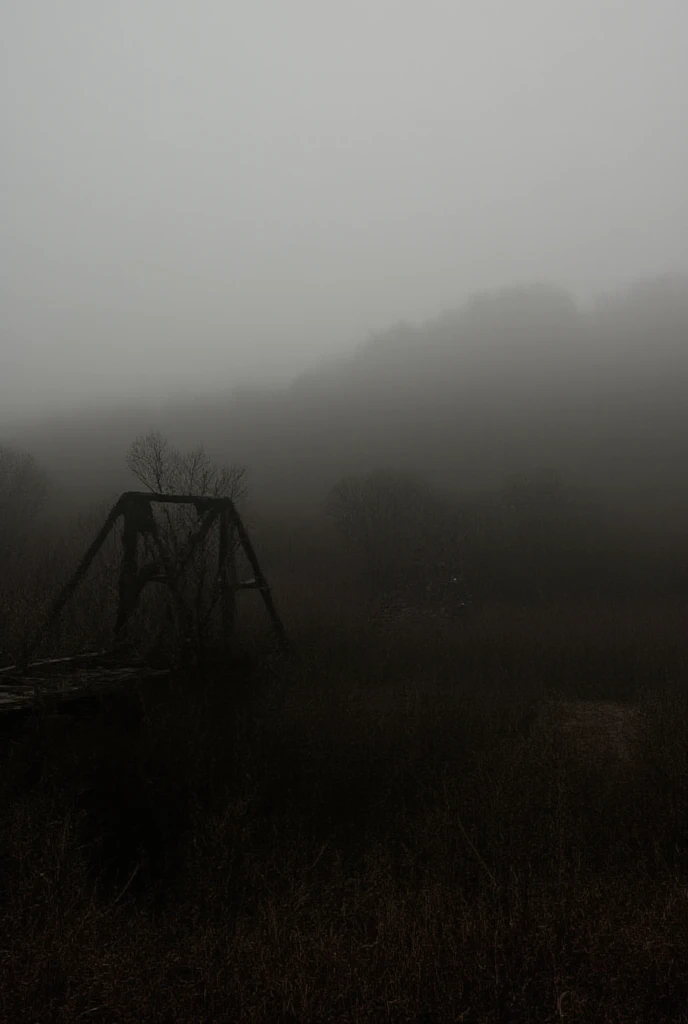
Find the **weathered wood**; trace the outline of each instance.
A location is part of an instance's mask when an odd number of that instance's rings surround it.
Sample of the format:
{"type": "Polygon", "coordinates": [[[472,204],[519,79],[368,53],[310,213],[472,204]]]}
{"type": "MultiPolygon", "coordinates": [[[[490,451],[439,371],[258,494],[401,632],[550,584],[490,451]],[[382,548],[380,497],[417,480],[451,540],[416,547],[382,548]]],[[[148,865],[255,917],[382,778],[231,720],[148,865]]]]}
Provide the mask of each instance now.
{"type": "Polygon", "coordinates": [[[69,581],[58,594],[43,625],[23,646],[17,669],[26,673],[31,658],[80,584],[119,517],[124,519],[123,548],[118,585],[118,606],[114,631],[116,645],[125,640],[126,628],[137,606],[141,593],[147,583],[155,581],[168,585],[180,628],[188,636],[191,616],[184,603],[179,584],[187,565],[214,525],[219,520],[219,559],[215,601],[220,598],[223,640],[229,642],[235,619],[235,595],[237,590],[252,589],[259,590],[274,629],[282,642],[286,640],[284,628],[248,533],[231,499],[218,497],[186,495],[164,495],[155,493],[128,491],[121,495],[69,581]],[[153,502],[165,505],[193,504],[200,518],[200,525],[173,563],[160,536],[152,509],[153,502]],[[160,561],[138,568],[138,540],[142,535],[150,537],[160,561]],[[239,583],[236,579],[235,551],[237,546],[236,539],[243,549],[254,573],[254,579],[239,583]]]}
{"type": "MultiPolygon", "coordinates": [[[[109,656],[109,652],[102,650],[100,651],[71,656],[41,660],[32,664],[32,668],[40,668],[42,673],[54,670],[59,671],[66,666],[77,667],[82,665],[87,666],[95,661],[104,659],[109,656]]],[[[0,685],[2,685],[3,677],[16,675],[22,672],[19,663],[0,669],[0,685]]]]}
{"type": "Polygon", "coordinates": [[[59,593],[52,606],[44,623],[36,633],[24,644],[19,661],[20,665],[25,668],[47,633],[57,619],[85,576],[95,557],[107,538],[121,512],[121,498],[115,504],[108,515],[102,527],[89,547],[71,578],[59,593]]]}
{"type": "Polygon", "coordinates": [[[158,504],[191,504],[201,511],[215,510],[219,511],[233,504],[232,499],[224,497],[189,495],[178,495],[162,494],[155,492],[127,491],[122,495],[120,500],[126,500],[143,501],[158,504]]]}
{"type": "Polygon", "coordinates": [[[259,590],[274,629],[282,644],[286,646],[286,632],[272,597],[270,589],[263,574],[256,554],[249,536],[240,517],[233,504],[230,504],[230,513],[241,544],[248,559],[254,574],[255,589],[259,590]]]}
{"type": "Polygon", "coordinates": [[[248,579],[250,580],[238,581],[235,585],[235,590],[239,591],[244,590],[253,590],[260,589],[261,585],[260,581],[253,579],[248,579]]]}
{"type": "Polygon", "coordinates": [[[89,668],[72,666],[69,659],[58,659],[29,666],[28,674],[4,675],[0,683],[0,714],[57,706],[85,698],[96,698],[121,691],[128,685],[145,683],[150,680],[169,677],[169,669],[154,669],[141,665],[112,667],[107,664],[93,665],[89,668]],[[55,673],[59,664],[60,674],[55,673]]]}
{"type": "Polygon", "coordinates": [[[234,540],[228,508],[223,508],[220,514],[220,530],[218,554],[218,585],[220,593],[220,611],[223,648],[228,648],[235,623],[236,607],[236,601],[233,586],[236,574],[234,540]]]}
{"type": "Polygon", "coordinates": [[[135,609],[140,592],[137,554],[139,534],[139,525],[129,503],[124,508],[123,549],[119,578],[119,596],[118,609],[115,627],[115,635],[116,641],[124,639],[124,633],[128,622],[135,609]]]}

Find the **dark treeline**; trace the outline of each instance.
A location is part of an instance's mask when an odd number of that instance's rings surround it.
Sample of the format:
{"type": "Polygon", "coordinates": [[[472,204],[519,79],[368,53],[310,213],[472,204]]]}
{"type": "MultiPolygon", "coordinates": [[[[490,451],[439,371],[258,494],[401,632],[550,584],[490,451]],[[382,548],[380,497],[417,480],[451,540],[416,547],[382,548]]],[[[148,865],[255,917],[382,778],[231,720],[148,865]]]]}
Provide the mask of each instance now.
{"type": "MultiPolygon", "coordinates": [[[[420,326],[400,325],[368,340],[348,357],[317,366],[284,390],[236,391],[179,399],[149,409],[139,404],[70,415],[7,432],[6,442],[31,452],[58,485],[63,499],[85,507],[131,484],[123,457],[134,436],[155,427],[180,446],[203,445],[211,458],[247,466],[251,499],[259,521],[274,524],[316,519],[325,530],[323,510],[337,482],[378,473],[409,474],[452,504],[452,539],[442,556],[470,575],[473,594],[499,598],[680,595],[688,585],[688,290],[685,279],[673,277],[645,282],[582,309],[564,290],[538,285],[478,296],[459,309],[420,326]]],[[[377,532],[389,539],[403,514],[404,498],[397,496],[377,532]]],[[[279,564],[279,542],[265,535],[264,542],[279,564]]],[[[430,518],[418,517],[419,534],[436,529],[430,518]]],[[[410,552],[408,536],[397,538],[402,561],[410,552]]],[[[301,542],[305,568],[309,552],[323,547],[301,542]]],[[[370,557],[360,553],[364,573],[370,573],[370,557]]]]}

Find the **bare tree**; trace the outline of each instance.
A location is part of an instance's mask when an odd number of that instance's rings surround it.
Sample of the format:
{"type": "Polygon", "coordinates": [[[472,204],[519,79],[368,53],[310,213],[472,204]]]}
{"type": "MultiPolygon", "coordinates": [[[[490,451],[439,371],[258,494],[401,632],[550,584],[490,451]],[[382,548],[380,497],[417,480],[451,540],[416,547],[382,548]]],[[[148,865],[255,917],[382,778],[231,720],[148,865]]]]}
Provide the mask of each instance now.
{"type": "Polygon", "coordinates": [[[127,466],[136,478],[148,489],[155,493],[196,495],[218,497],[228,497],[237,503],[246,496],[246,468],[240,465],[219,465],[211,461],[202,445],[185,453],[173,446],[157,431],[152,431],[137,438],[132,444],[127,455],[127,466]]]}
{"type": "MultiPolygon", "coordinates": [[[[215,464],[209,457],[202,446],[185,452],[172,445],[156,430],[135,439],[126,456],[127,466],[135,477],[154,494],[174,494],[216,497],[227,497],[239,505],[246,496],[246,468],[240,465],[215,464]]],[[[201,648],[207,642],[218,596],[213,585],[217,571],[217,538],[210,534],[196,548],[185,570],[184,593],[192,614],[193,639],[201,648]]],[[[165,505],[156,510],[160,540],[166,552],[168,563],[174,571],[190,538],[199,526],[199,514],[193,505],[165,505]]],[[[236,539],[234,549],[229,552],[230,559],[235,559],[236,539]]]]}

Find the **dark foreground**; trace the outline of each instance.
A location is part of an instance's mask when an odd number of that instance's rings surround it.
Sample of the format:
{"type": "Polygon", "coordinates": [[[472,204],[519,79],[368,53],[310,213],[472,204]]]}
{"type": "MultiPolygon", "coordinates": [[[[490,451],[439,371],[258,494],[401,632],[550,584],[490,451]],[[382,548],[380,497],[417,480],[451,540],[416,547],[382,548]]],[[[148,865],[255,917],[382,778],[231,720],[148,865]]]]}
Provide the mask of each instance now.
{"type": "Polygon", "coordinates": [[[532,612],[505,609],[479,613],[456,633],[443,626],[404,627],[398,636],[372,637],[352,627],[301,632],[293,658],[266,657],[249,670],[205,679],[175,678],[136,704],[114,704],[104,715],[38,717],[0,740],[0,978],[1,1021],[331,1022],[688,1021],[688,713],[685,609],[532,612]]]}

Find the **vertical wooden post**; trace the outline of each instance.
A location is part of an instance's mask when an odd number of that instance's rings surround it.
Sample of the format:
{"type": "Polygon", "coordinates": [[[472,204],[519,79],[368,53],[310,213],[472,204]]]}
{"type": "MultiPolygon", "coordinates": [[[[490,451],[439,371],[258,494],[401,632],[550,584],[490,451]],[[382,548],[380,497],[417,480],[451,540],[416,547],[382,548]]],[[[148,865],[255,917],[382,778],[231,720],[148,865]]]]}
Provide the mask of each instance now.
{"type": "Polygon", "coordinates": [[[139,596],[138,563],[137,554],[139,533],[137,520],[132,507],[130,503],[124,509],[123,550],[119,578],[119,598],[117,616],[115,626],[115,643],[119,646],[125,639],[125,633],[127,624],[135,608],[139,596]]]}
{"type": "Polygon", "coordinates": [[[230,504],[230,512],[238,539],[242,546],[254,573],[255,584],[261,595],[275,632],[282,645],[286,647],[286,635],[283,624],[279,615],[266,580],[263,574],[250,538],[242,521],[235,507],[230,504]]]}
{"type": "Polygon", "coordinates": [[[236,601],[235,532],[227,509],[223,508],[220,515],[219,530],[218,575],[218,582],[220,593],[221,628],[222,632],[221,643],[226,653],[229,648],[234,628],[236,609],[236,601]]]}

